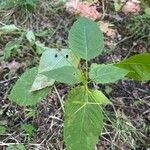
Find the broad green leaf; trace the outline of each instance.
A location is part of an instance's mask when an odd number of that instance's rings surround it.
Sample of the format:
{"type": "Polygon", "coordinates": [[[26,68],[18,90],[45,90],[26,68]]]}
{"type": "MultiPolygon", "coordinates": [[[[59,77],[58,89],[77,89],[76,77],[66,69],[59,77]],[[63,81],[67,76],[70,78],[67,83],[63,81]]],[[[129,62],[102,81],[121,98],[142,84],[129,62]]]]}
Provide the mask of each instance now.
{"type": "Polygon", "coordinates": [[[49,80],[48,77],[44,76],[46,75],[38,74],[35,78],[35,79],[32,85],[31,89],[32,93],[33,91],[37,91],[42,89],[53,85],[54,84],[54,80],[52,79],[49,80]]]}
{"type": "Polygon", "coordinates": [[[91,20],[84,17],[82,17],[76,21],[72,27],[69,33],[69,47],[75,54],[81,58],[88,60],[94,58],[100,54],[101,54],[104,46],[104,42],[103,35],[99,28],[97,24],[91,20]]]}
{"type": "Polygon", "coordinates": [[[145,54],[141,54],[135,55],[127,59],[122,61],[117,64],[114,65],[120,68],[126,69],[130,71],[127,76],[128,76],[136,80],[139,80],[146,81],[150,80],[150,53],[143,53],[145,54]]]}
{"type": "Polygon", "coordinates": [[[4,49],[4,59],[9,59],[10,58],[12,54],[16,54],[16,50],[20,47],[20,41],[18,40],[14,40],[16,41],[12,41],[8,43],[7,43],[4,49]]]}
{"type": "Polygon", "coordinates": [[[71,50],[65,49],[58,50],[56,49],[47,49],[42,55],[39,66],[39,73],[42,74],[46,75],[49,79],[53,79],[60,82],[71,84],[79,83],[80,81],[80,73],[78,69],[77,68],[79,61],[70,51],[71,50]]]}
{"type": "Polygon", "coordinates": [[[90,79],[96,82],[96,83],[100,83],[104,84],[109,83],[113,83],[123,78],[127,75],[129,71],[124,69],[122,69],[112,65],[113,64],[104,65],[106,64],[92,64],[91,67],[89,75],[90,75],[90,79]]]}
{"type": "Polygon", "coordinates": [[[33,32],[33,30],[32,32],[31,30],[27,32],[26,37],[30,44],[33,44],[35,41],[35,36],[33,32]]]}
{"type": "Polygon", "coordinates": [[[0,34],[4,34],[11,33],[15,31],[18,31],[20,29],[18,28],[13,24],[9,25],[7,25],[0,27],[0,34]]]}
{"type": "Polygon", "coordinates": [[[51,71],[49,71],[42,74],[46,75],[48,78],[49,79],[53,79],[59,82],[63,83],[72,84],[76,84],[82,81],[80,81],[80,77],[79,73],[80,74],[79,70],[75,70],[75,68],[66,66],[66,68],[64,65],[64,67],[51,71]]]}
{"type": "Polygon", "coordinates": [[[64,129],[64,138],[67,148],[67,150],[94,150],[95,144],[97,144],[99,139],[100,133],[102,129],[103,125],[103,115],[102,110],[100,106],[100,104],[109,104],[111,103],[101,92],[97,91],[86,91],[85,87],[77,87],[72,90],[69,94],[69,96],[65,104],[65,108],[64,129]]]}
{"type": "Polygon", "coordinates": [[[48,93],[49,91],[50,93],[50,88],[46,88],[35,92],[31,92],[31,90],[30,90],[37,74],[38,72],[37,68],[34,67],[34,68],[28,70],[24,73],[23,74],[18,80],[12,90],[9,96],[8,96],[11,101],[15,102],[20,105],[22,106],[33,105],[34,105],[40,101],[44,98],[45,98],[48,93]]]}

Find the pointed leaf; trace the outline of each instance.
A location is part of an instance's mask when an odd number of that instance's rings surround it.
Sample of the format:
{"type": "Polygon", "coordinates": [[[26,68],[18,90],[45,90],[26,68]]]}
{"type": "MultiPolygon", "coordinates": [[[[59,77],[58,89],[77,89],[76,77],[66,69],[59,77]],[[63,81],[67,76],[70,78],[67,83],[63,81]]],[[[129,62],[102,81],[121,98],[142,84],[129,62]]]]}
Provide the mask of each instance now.
{"type": "Polygon", "coordinates": [[[12,90],[9,96],[9,99],[18,104],[22,106],[33,105],[34,105],[40,101],[44,98],[45,98],[48,93],[50,90],[50,88],[46,88],[39,91],[34,92],[30,92],[32,91],[30,90],[33,83],[38,72],[37,68],[33,68],[28,70],[19,78],[12,90]]]}
{"type": "Polygon", "coordinates": [[[90,79],[96,82],[96,83],[100,83],[104,84],[108,83],[112,83],[116,82],[116,81],[121,79],[127,75],[129,71],[127,70],[116,67],[110,64],[107,65],[103,64],[93,64],[91,65],[90,74],[90,79]]]}
{"type": "Polygon", "coordinates": [[[81,58],[88,60],[89,60],[96,57],[97,56],[102,53],[103,45],[104,47],[103,39],[103,35],[96,23],[91,20],[84,17],[82,17],[76,21],[72,27],[69,33],[69,46],[72,51],[78,56],[81,58]]]}
{"type": "Polygon", "coordinates": [[[101,129],[102,131],[103,123],[103,115],[102,110],[99,104],[110,103],[110,102],[102,93],[97,91],[93,91],[87,92],[84,87],[77,87],[72,90],[69,94],[69,96],[65,104],[65,110],[64,131],[64,138],[67,148],[67,150],[93,150],[95,146],[98,142],[100,134],[101,129]]]}
{"type": "Polygon", "coordinates": [[[139,80],[146,81],[150,80],[150,53],[144,53],[146,54],[141,54],[135,55],[127,59],[122,61],[117,64],[114,65],[120,68],[126,69],[131,72],[128,73],[128,76],[136,80],[139,80]]]}
{"type": "Polygon", "coordinates": [[[65,49],[58,50],[54,49],[47,49],[42,55],[40,62],[39,69],[39,73],[42,74],[46,75],[48,78],[53,79],[60,82],[71,84],[79,83],[80,81],[80,73],[78,69],[77,68],[79,61],[70,51],[71,50],[65,49]]]}

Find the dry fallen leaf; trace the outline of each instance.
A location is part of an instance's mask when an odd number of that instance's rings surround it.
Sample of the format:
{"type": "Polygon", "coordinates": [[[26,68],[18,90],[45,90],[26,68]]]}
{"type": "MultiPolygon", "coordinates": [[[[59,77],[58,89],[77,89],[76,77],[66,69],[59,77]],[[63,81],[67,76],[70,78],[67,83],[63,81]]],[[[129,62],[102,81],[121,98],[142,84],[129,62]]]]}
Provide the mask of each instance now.
{"type": "Polygon", "coordinates": [[[108,38],[105,42],[105,45],[109,47],[115,47],[116,45],[116,43],[112,40],[108,40],[108,38]]]}
{"type": "Polygon", "coordinates": [[[113,25],[114,27],[114,25],[108,22],[99,21],[101,22],[99,22],[100,28],[104,34],[105,33],[107,36],[111,37],[115,37],[117,32],[116,30],[111,28],[113,25]]]}
{"type": "Polygon", "coordinates": [[[23,66],[18,62],[17,63],[14,59],[13,61],[5,63],[1,66],[4,68],[7,68],[11,71],[16,71],[23,66]]]}
{"type": "Polygon", "coordinates": [[[66,7],[67,11],[72,12],[70,13],[78,14],[78,13],[82,16],[88,17],[89,18],[93,20],[95,20],[101,17],[103,15],[96,10],[96,6],[86,2],[79,2],[79,0],[72,0],[66,3],[66,7]]]}
{"type": "MultiPolygon", "coordinates": [[[[141,7],[140,2],[139,0],[128,0],[124,6],[123,5],[122,12],[126,14],[131,13],[137,13],[141,11],[141,7]]],[[[121,1],[124,2],[124,0],[121,1]]]]}
{"type": "Polygon", "coordinates": [[[118,38],[117,37],[117,30],[112,28],[113,26],[114,28],[114,25],[108,22],[100,21],[98,23],[100,27],[100,29],[101,29],[103,33],[105,33],[108,38],[105,39],[105,45],[109,47],[114,47],[116,44],[114,39],[118,38]]]}

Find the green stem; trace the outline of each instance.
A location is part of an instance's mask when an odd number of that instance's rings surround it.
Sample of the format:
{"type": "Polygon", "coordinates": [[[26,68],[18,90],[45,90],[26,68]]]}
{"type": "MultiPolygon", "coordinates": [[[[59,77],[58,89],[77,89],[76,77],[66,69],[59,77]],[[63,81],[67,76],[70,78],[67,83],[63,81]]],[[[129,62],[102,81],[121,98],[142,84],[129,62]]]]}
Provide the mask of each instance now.
{"type": "Polygon", "coordinates": [[[86,60],[86,66],[85,70],[81,68],[83,67],[79,66],[79,67],[81,74],[81,79],[82,83],[84,86],[87,92],[88,90],[88,64],[86,60]]]}

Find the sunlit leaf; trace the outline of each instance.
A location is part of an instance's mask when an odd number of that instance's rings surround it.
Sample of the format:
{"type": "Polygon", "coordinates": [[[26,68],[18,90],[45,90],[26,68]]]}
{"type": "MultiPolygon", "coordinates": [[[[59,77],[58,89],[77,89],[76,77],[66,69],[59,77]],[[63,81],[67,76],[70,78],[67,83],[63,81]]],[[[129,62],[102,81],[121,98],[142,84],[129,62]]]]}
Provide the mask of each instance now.
{"type": "Polygon", "coordinates": [[[103,39],[103,35],[99,28],[97,24],[91,20],[84,17],[82,17],[76,21],[72,27],[69,33],[69,46],[72,51],[78,56],[81,58],[88,60],[89,60],[96,57],[97,56],[102,53],[103,47],[104,46],[103,39]]]}

